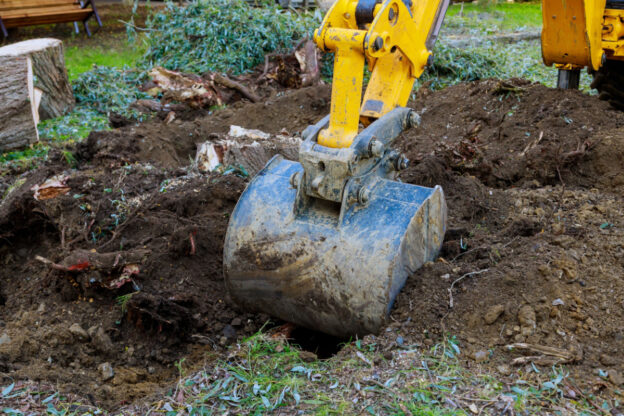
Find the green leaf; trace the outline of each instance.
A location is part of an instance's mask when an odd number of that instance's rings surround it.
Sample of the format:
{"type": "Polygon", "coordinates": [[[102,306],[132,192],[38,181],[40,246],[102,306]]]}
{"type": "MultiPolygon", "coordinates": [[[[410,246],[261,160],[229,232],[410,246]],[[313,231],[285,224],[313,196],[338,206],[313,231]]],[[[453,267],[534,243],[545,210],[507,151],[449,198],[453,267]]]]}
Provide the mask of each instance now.
{"type": "Polygon", "coordinates": [[[1,395],[2,397],[6,396],[11,393],[15,385],[15,383],[13,383],[8,386],[2,389],[1,395]]]}
{"type": "Polygon", "coordinates": [[[46,398],[42,401],[42,404],[46,404],[54,399],[54,398],[59,394],[55,392],[56,393],[54,393],[46,398]]]}

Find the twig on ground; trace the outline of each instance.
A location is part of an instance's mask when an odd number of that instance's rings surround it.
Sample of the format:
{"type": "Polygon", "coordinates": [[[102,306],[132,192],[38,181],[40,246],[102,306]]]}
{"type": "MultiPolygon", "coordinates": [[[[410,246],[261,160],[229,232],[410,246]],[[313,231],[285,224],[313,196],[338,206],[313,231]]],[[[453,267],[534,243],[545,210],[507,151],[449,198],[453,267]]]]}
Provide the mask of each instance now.
{"type": "Polygon", "coordinates": [[[66,228],[67,227],[63,226],[61,228],[61,249],[64,250],[65,250],[65,232],[66,228]]]}
{"type": "Polygon", "coordinates": [[[449,294],[449,308],[453,308],[454,305],[452,291],[456,283],[458,283],[467,277],[480,274],[489,271],[489,269],[483,269],[481,270],[467,273],[463,275],[454,281],[452,283],[448,290],[449,294]]]}
{"type": "Polygon", "coordinates": [[[190,232],[192,233],[189,233],[190,245],[191,243],[191,249],[189,255],[195,255],[196,251],[196,246],[194,236],[194,232],[190,232]]]}
{"type": "Polygon", "coordinates": [[[516,236],[515,237],[503,245],[502,244],[501,248],[505,248],[511,244],[512,243],[520,237],[516,236]]]}
{"type": "Polygon", "coordinates": [[[249,89],[240,83],[218,73],[214,73],[213,78],[215,82],[228,88],[233,89],[238,91],[246,98],[255,103],[260,101],[259,97],[249,89]]]}
{"type": "Polygon", "coordinates": [[[67,272],[70,271],[69,268],[62,265],[56,263],[48,259],[38,255],[35,255],[35,260],[39,261],[49,266],[53,269],[67,272]]]}
{"type": "Polygon", "coordinates": [[[484,246],[479,246],[461,253],[454,257],[451,261],[452,262],[453,262],[460,257],[461,257],[466,254],[470,253],[483,248],[487,248],[484,246]]]}

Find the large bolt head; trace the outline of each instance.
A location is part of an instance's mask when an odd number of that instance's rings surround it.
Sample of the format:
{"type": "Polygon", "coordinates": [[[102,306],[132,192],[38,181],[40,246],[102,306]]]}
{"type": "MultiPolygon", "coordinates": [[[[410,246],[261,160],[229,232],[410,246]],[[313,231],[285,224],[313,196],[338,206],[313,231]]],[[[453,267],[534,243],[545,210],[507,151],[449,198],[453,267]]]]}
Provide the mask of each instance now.
{"type": "Polygon", "coordinates": [[[359,190],[358,195],[358,202],[363,205],[367,204],[370,200],[370,198],[371,190],[364,186],[359,190]]]}
{"type": "Polygon", "coordinates": [[[409,165],[409,160],[405,155],[401,154],[395,161],[395,167],[397,171],[401,171],[406,169],[409,165]]]}

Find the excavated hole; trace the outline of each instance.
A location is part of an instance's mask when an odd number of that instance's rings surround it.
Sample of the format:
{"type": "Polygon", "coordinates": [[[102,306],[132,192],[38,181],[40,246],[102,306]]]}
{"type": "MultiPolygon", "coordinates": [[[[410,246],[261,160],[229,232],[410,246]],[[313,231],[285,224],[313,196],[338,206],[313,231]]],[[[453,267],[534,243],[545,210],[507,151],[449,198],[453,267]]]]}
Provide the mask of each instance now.
{"type": "Polygon", "coordinates": [[[301,327],[298,327],[292,331],[290,342],[297,345],[306,351],[313,352],[320,359],[329,359],[340,351],[348,340],[330,335],[321,332],[315,331],[301,327]]]}

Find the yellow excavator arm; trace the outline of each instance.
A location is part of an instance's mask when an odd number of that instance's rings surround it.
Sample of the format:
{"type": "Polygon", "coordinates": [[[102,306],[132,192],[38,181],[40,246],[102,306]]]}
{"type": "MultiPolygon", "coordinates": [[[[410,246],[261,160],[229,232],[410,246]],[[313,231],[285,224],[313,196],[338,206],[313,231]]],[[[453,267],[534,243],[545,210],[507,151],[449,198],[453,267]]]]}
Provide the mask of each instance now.
{"type": "Polygon", "coordinates": [[[390,0],[383,2],[375,0],[338,0],[328,12],[314,37],[316,43],[322,50],[335,53],[329,128],[320,131],[318,143],[333,148],[348,147],[358,133],[360,121],[366,125],[397,107],[406,105],[415,81],[423,72],[430,59],[433,48],[450,0],[390,0]],[[366,61],[371,72],[370,79],[362,100],[363,75],[366,61]]]}

